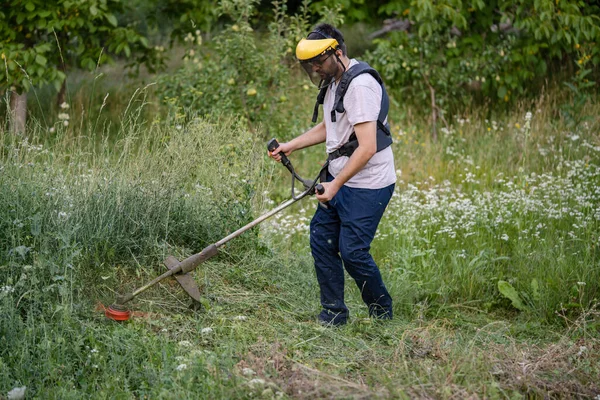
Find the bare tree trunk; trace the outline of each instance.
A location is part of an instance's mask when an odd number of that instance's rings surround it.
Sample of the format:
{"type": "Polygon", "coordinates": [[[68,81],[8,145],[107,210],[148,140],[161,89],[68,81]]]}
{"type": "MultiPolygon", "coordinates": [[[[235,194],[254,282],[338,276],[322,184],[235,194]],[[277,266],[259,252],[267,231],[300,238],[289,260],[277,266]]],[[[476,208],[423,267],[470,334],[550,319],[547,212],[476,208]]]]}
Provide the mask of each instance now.
{"type": "Polygon", "coordinates": [[[435,90],[430,84],[429,86],[431,99],[432,115],[432,132],[433,140],[437,142],[437,107],[435,97],[435,90]]]}
{"type": "Polygon", "coordinates": [[[27,112],[27,93],[18,94],[13,91],[10,98],[10,110],[11,116],[10,120],[11,124],[11,131],[12,133],[21,135],[25,133],[26,118],[27,112]]]}

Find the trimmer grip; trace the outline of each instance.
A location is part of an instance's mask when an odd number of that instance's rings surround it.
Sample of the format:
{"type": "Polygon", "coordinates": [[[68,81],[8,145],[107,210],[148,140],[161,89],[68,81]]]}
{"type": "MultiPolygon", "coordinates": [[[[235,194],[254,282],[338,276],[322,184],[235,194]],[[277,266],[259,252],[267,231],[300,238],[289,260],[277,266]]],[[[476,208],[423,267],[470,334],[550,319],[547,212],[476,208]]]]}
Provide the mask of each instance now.
{"type": "MultiPolygon", "coordinates": [[[[325,189],[321,183],[320,183],[316,185],[315,188],[316,193],[321,194],[325,193],[325,189]]],[[[329,202],[321,202],[323,203],[319,203],[319,205],[326,209],[330,208],[329,207],[329,202]]]]}
{"type": "MultiPolygon", "coordinates": [[[[282,152],[278,153],[281,157],[282,164],[291,172],[293,173],[290,162],[286,155],[282,152]]],[[[274,138],[272,138],[267,144],[267,148],[270,153],[279,147],[279,145],[278,141],[274,138]]]]}
{"type": "Polygon", "coordinates": [[[268,151],[272,152],[274,150],[279,147],[279,144],[275,137],[274,139],[273,137],[267,144],[267,147],[268,151]]]}

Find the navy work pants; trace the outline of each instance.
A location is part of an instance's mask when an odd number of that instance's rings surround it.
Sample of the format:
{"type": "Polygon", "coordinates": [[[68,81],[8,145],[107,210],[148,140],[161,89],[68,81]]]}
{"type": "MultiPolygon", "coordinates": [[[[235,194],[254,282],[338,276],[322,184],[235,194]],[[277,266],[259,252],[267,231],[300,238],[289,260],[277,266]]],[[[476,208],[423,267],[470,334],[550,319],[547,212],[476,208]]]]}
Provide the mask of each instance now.
{"type": "Polygon", "coordinates": [[[393,193],[395,184],[381,189],[366,189],[343,186],[329,203],[328,209],[319,205],[310,225],[310,244],[321,294],[321,302],[323,309],[318,318],[323,323],[342,324],[347,321],[349,312],[344,302],[344,267],[357,284],[363,300],[368,307],[370,316],[377,318],[392,319],[392,300],[384,284],[379,270],[370,253],[370,246],[383,213],[393,193]]]}

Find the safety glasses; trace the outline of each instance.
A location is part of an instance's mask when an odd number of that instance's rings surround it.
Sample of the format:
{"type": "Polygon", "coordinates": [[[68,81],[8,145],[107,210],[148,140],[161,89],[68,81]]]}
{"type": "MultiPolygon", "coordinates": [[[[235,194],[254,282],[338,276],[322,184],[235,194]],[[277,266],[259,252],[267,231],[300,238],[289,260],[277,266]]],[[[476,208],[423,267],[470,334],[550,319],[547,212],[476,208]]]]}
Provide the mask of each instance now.
{"type": "Polygon", "coordinates": [[[326,54],[311,60],[301,61],[301,64],[306,65],[311,67],[315,67],[319,68],[323,66],[323,64],[335,53],[334,49],[333,51],[330,51],[326,54]]]}

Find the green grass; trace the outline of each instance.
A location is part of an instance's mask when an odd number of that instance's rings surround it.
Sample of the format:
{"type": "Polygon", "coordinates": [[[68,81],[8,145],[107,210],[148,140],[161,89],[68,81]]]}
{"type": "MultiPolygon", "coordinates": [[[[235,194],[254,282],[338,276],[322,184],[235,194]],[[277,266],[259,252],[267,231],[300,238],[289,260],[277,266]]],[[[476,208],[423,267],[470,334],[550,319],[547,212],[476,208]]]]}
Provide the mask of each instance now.
{"type": "MultiPolygon", "coordinates": [[[[41,124],[34,124],[26,139],[0,131],[0,399],[15,387],[26,386],[27,398],[447,398],[594,397],[600,394],[600,312],[597,305],[600,278],[599,245],[600,188],[598,124],[590,124],[570,133],[554,112],[558,104],[547,101],[521,107],[487,121],[476,113],[455,118],[437,143],[430,141],[425,120],[392,113],[396,166],[402,174],[372,250],[395,302],[395,319],[387,324],[371,321],[353,281],[347,280],[347,299],[352,321],[345,327],[329,329],[316,324],[319,294],[308,247],[307,225],[316,202],[309,198],[226,245],[218,255],[193,272],[205,299],[203,310],[190,310],[188,297],[169,279],[139,296],[131,305],[136,313],[130,322],[118,323],[105,319],[99,303],[109,305],[117,294],[138,287],[164,271],[162,260],[170,253],[182,259],[229,234],[289,196],[289,177],[284,169],[266,158],[263,141],[235,119],[199,120],[183,128],[146,119],[135,96],[128,111],[118,110],[119,129],[87,121],[83,131],[72,125],[49,134],[41,124]],[[500,290],[499,280],[510,283],[521,306],[500,290]],[[526,129],[526,111],[532,111],[530,129],[526,129]]],[[[323,158],[321,147],[291,157],[302,176],[315,175],[323,158]]],[[[590,104],[585,113],[597,115],[598,104],[590,104]]]]}

